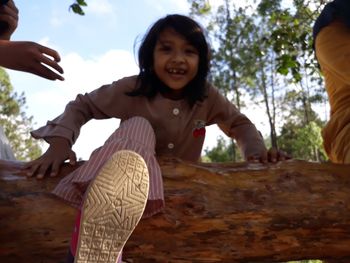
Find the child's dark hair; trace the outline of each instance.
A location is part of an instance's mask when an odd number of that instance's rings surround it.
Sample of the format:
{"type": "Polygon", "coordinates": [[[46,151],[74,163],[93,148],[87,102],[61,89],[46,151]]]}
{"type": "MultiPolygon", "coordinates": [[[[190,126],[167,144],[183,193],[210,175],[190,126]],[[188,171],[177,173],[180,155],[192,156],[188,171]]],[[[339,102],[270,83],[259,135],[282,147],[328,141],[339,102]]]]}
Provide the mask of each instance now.
{"type": "Polygon", "coordinates": [[[164,30],[169,28],[184,36],[186,40],[198,50],[199,60],[198,71],[195,77],[184,89],[184,94],[190,105],[193,106],[198,101],[202,101],[206,96],[206,81],[210,66],[210,49],[206,40],[203,30],[200,25],[190,18],[186,16],[175,14],[169,15],[159,20],[151,27],[141,43],[138,54],[138,58],[140,71],[138,76],[136,89],[126,94],[130,96],[145,96],[152,99],[159,91],[169,89],[157,77],[153,70],[154,59],[153,58],[153,52],[160,34],[164,30]]]}

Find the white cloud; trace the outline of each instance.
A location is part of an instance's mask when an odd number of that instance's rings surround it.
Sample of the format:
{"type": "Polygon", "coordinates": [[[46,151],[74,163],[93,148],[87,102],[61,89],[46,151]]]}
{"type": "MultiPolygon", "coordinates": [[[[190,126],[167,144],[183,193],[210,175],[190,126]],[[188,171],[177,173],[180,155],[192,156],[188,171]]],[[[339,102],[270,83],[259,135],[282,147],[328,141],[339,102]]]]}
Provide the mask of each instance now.
{"type": "Polygon", "coordinates": [[[170,0],[169,2],[173,3],[176,8],[177,9],[181,10],[184,13],[188,13],[190,5],[189,4],[187,0],[170,0]]]}
{"type": "Polygon", "coordinates": [[[138,74],[138,69],[136,64],[134,61],[134,56],[130,52],[122,50],[110,50],[103,54],[92,58],[84,58],[76,53],[70,53],[64,56],[63,56],[61,64],[65,71],[65,81],[59,83],[60,88],[63,89],[66,94],[73,94],[92,91],[102,85],[106,84],[128,75],[138,74]]]}
{"type": "Polygon", "coordinates": [[[46,36],[42,38],[37,42],[41,45],[48,47],[57,51],[60,49],[59,46],[56,45],[51,43],[50,40],[51,39],[47,36],[46,36]]]}
{"type": "Polygon", "coordinates": [[[50,24],[54,27],[61,27],[59,26],[63,25],[63,20],[60,18],[56,16],[52,16],[50,20],[50,24]]]}
{"type": "MultiPolygon", "coordinates": [[[[50,26],[51,26],[55,29],[56,28],[62,27],[69,19],[71,16],[72,18],[72,11],[67,8],[67,9],[62,10],[57,7],[51,10],[51,15],[48,17],[50,26]]],[[[39,10],[38,12],[40,12],[39,10]]]]}
{"type": "Polygon", "coordinates": [[[146,0],[147,4],[160,13],[164,15],[165,14],[169,13],[169,10],[174,10],[171,12],[182,13],[188,13],[189,9],[189,5],[187,1],[188,0],[146,0]]]}
{"type": "Polygon", "coordinates": [[[92,0],[88,2],[88,6],[85,8],[83,7],[87,14],[90,13],[94,14],[99,15],[113,14],[113,6],[110,2],[109,0],[92,0]]]}

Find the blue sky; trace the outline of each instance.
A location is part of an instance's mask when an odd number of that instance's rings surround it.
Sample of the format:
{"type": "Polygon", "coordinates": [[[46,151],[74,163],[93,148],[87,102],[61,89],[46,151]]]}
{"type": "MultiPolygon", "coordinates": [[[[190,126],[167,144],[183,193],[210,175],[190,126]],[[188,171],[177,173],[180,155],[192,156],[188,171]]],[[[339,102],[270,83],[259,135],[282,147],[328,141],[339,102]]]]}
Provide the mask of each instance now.
{"type": "MultiPolygon", "coordinates": [[[[46,121],[54,118],[64,110],[65,105],[79,93],[85,93],[125,76],[137,74],[138,70],[134,54],[134,45],[136,40],[141,38],[153,22],[167,14],[173,13],[188,14],[189,7],[186,0],[86,0],[88,7],[84,9],[86,16],[80,16],[68,11],[69,6],[75,1],[71,0],[14,0],[20,11],[20,19],[17,31],[13,34],[12,41],[34,41],[55,49],[60,53],[62,59],[61,64],[65,71],[64,76],[66,81],[51,81],[26,73],[8,70],[13,86],[17,92],[25,92],[27,99],[27,114],[34,117],[35,128],[44,125],[46,121]]],[[[87,159],[92,150],[103,144],[109,135],[118,127],[119,121],[113,120],[91,121],[83,127],[80,137],[73,148],[79,157],[87,159]]],[[[216,139],[219,134],[218,129],[214,127],[207,129],[207,137],[204,148],[215,146],[216,139]]]]}

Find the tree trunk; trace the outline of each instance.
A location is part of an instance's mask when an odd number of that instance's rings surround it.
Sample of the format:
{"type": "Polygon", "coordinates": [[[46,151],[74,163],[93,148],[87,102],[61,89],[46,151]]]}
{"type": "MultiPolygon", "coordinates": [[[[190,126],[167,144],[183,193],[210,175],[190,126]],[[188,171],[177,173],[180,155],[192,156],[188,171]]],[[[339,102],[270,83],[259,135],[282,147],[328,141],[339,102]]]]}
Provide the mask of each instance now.
{"type": "MultiPolygon", "coordinates": [[[[244,163],[198,164],[184,162],[174,159],[160,159],[164,180],[166,208],[164,212],[148,219],[142,219],[124,248],[124,259],[131,259],[135,262],[276,262],[303,259],[332,259],[339,263],[341,259],[350,261],[350,165],[321,164],[294,160],[272,164],[248,164],[244,163]]],[[[63,262],[66,253],[75,218],[75,210],[48,194],[60,178],[50,178],[40,181],[2,175],[0,181],[0,262],[52,263],[63,262]]]]}

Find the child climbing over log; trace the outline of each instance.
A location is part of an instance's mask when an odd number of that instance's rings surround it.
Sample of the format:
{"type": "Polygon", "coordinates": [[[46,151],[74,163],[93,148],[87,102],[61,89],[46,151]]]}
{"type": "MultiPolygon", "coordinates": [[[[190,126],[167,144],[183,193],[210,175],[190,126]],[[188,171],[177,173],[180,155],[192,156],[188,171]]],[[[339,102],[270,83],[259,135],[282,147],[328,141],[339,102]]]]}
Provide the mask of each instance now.
{"type": "Polygon", "coordinates": [[[32,132],[34,138],[46,140],[50,146],[42,156],[26,165],[28,175],[42,178],[47,174],[56,177],[63,162],[67,160],[74,165],[76,156],[71,147],[77,139],[81,127],[91,119],[100,119],[115,118],[121,119],[120,127],[108,138],[104,145],[93,152],[89,160],[62,180],[54,190],[54,194],[78,208],[79,212],[71,243],[69,262],[104,262],[115,263],[117,259],[121,262],[121,250],[142,216],[147,217],[159,212],[164,208],[164,201],[162,177],[156,157],[167,155],[194,162],[199,160],[205,136],[205,127],[216,123],[227,135],[237,141],[245,160],[262,162],[284,160],[287,156],[281,151],[267,151],[263,139],[252,122],[244,115],[207,80],[210,66],[210,49],[201,26],[189,17],[175,14],[166,16],[155,22],[143,39],[138,52],[139,72],[138,76],[129,76],[103,86],[89,93],[78,95],[75,100],[68,103],[63,113],[42,127],[32,132]]]}

